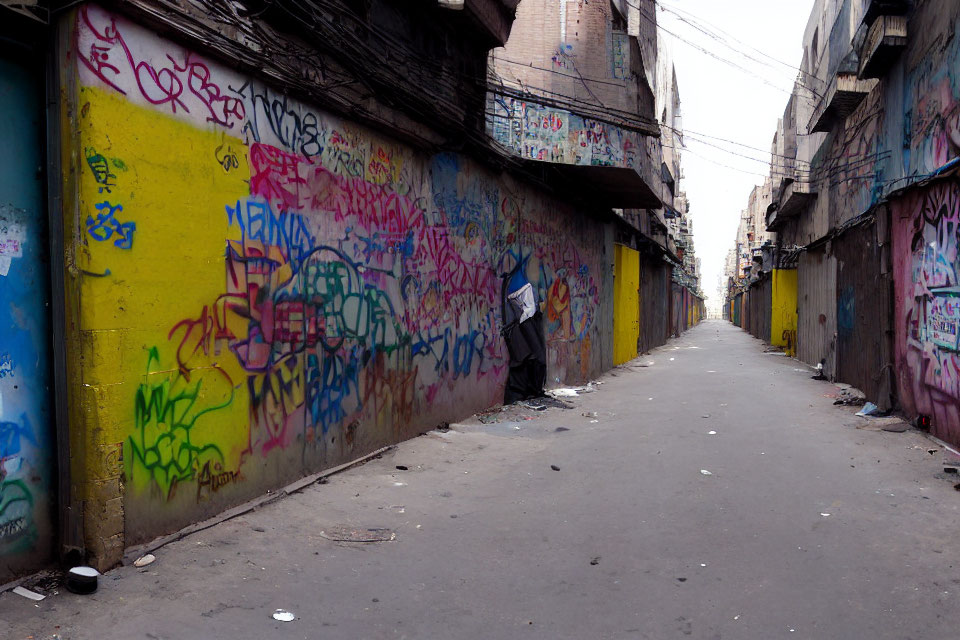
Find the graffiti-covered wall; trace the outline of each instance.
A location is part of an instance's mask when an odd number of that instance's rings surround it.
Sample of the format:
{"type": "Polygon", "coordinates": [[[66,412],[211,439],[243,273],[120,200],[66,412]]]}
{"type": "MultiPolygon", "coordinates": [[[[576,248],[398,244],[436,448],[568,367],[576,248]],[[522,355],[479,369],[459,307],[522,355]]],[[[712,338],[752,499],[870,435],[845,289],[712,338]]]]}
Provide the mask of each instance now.
{"type": "Polygon", "coordinates": [[[895,299],[895,351],[899,398],[909,415],[923,414],[932,417],[934,435],[960,445],[960,307],[960,182],[951,180],[913,190],[892,203],[895,299]]]}
{"type": "Polygon", "coordinates": [[[125,545],[170,530],[315,469],[332,465],[501,401],[508,360],[500,329],[501,275],[521,262],[543,305],[548,345],[548,382],[576,383],[610,367],[612,230],[581,217],[568,205],[454,154],[429,156],[279,94],[255,78],[240,75],[94,6],[85,6],[75,14],[75,164],[80,192],[72,228],[77,324],[81,339],[74,409],[87,415],[88,493],[103,504],[121,477],[125,545]],[[114,469],[104,461],[114,453],[123,461],[114,469]]]}

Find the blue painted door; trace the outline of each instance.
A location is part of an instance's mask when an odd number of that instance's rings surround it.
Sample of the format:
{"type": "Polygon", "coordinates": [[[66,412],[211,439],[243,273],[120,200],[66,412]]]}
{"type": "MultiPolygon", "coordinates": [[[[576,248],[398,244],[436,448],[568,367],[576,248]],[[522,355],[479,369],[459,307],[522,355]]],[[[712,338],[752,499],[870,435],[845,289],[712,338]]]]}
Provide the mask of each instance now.
{"type": "Polygon", "coordinates": [[[0,157],[0,583],[15,575],[39,568],[51,560],[53,549],[53,467],[55,459],[50,403],[49,359],[50,349],[48,240],[42,167],[44,111],[42,97],[42,69],[32,68],[0,51],[0,144],[5,151],[0,157]]]}

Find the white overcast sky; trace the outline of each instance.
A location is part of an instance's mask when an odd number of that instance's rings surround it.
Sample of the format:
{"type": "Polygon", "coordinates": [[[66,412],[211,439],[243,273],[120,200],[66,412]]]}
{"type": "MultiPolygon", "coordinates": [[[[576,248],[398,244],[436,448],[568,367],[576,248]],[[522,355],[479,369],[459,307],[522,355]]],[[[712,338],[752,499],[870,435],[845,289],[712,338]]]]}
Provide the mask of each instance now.
{"type": "Polygon", "coordinates": [[[740,212],[745,208],[750,191],[769,171],[769,151],[778,120],[783,114],[802,56],[803,34],[814,0],[737,0],[728,3],[715,0],[662,0],[662,6],[676,9],[692,21],[717,32],[734,46],[769,65],[749,60],[665,10],[659,9],[660,36],[668,43],[676,67],[684,130],[688,131],[681,163],[684,178],[680,186],[690,198],[697,256],[702,260],[702,289],[709,297],[708,306],[717,305],[717,280],[722,273],[727,250],[733,245],[740,212]],[[715,140],[707,141],[731,151],[764,160],[762,164],[694,140],[694,132],[731,140],[766,151],[754,150],[715,140]],[[748,70],[753,76],[695,49],[684,41],[697,45],[748,70]],[[767,56],[792,65],[794,69],[770,60],[767,56]],[[682,41],[664,31],[674,32],[682,41]]]}

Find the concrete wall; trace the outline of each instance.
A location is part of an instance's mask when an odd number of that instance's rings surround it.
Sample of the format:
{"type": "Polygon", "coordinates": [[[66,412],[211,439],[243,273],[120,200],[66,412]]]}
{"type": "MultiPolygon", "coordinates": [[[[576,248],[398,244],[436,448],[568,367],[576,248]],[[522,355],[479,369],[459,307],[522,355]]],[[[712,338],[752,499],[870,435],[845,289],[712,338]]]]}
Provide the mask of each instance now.
{"type": "Polygon", "coordinates": [[[637,128],[649,132],[658,130],[654,110],[654,96],[648,83],[636,38],[628,36],[626,30],[614,29],[614,18],[620,14],[608,3],[558,2],[554,0],[524,0],[518,7],[516,20],[506,46],[492,51],[488,70],[513,91],[529,92],[533,96],[543,96],[543,102],[507,94],[490,94],[487,125],[488,133],[505,149],[516,155],[529,159],[578,165],[631,167],[640,172],[647,184],[661,196],[661,146],[657,138],[640,133],[637,128]],[[618,126],[610,122],[610,109],[624,112],[634,128],[618,126]]]}
{"type": "Polygon", "coordinates": [[[87,503],[87,544],[101,565],[114,561],[121,547],[167,532],[294,479],[500,402],[508,360],[500,329],[500,275],[521,261],[545,308],[549,383],[581,383],[611,366],[613,229],[579,216],[572,207],[456,154],[426,154],[280,95],[256,78],[240,75],[92,5],[79,8],[67,67],[74,77],[70,85],[67,193],[68,285],[71,335],[70,379],[78,496],[87,503]]]}
{"type": "Polygon", "coordinates": [[[900,403],[909,416],[921,414],[932,417],[932,433],[954,444],[960,444],[960,290],[960,182],[953,179],[912,191],[892,203],[892,219],[895,293],[894,298],[895,362],[900,403]]]}

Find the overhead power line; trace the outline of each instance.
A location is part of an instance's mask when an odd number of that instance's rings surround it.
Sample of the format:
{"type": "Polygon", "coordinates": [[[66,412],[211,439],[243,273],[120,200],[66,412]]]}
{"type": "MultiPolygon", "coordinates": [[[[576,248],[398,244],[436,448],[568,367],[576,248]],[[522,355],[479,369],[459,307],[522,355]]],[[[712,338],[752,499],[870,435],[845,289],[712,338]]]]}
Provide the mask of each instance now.
{"type": "MultiPolygon", "coordinates": [[[[665,11],[672,13],[684,22],[710,36],[735,51],[742,53],[716,34],[721,34],[731,39],[735,42],[780,65],[787,68],[801,76],[807,77],[818,83],[823,84],[822,80],[798,67],[790,63],[781,60],[751,45],[740,40],[728,32],[706,21],[683,9],[665,4],[662,0],[654,0],[655,3],[665,11]]],[[[767,66],[771,65],[751,57],[749,58],[767,66]]]]}

